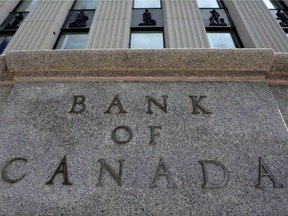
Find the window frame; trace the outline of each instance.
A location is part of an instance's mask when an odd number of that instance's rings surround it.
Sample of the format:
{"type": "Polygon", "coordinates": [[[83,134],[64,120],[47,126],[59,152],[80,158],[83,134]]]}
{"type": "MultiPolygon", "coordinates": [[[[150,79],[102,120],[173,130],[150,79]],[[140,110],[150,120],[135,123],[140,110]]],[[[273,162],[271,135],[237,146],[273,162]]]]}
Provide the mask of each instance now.
{"type": "MultiPolygon", "coordinates": [[[[206,28],[206,33],[208,38],[208,33],[230,33],[236,49],[239,48],[244,48],[244,46],[237,32],[235,27],[229,28],[213,28],[210,27],[206,28]]],[[[209,46],[211,46],[210,44],[209,42],[209,46]]]]}
{"type": "Polygon", "coordinates": [[[129,45],[129,49],[165,49],[166,47],[165,41],[165,37],[164,28],[162,27],[151,28],[147,27],[148,28],[140,28],[142,29],[136,28],[131,28],[130,32],[129,45]],[[148,33],[155,32],[160,32],[162,33],[163,43],[163,48],[133,48],[131,47],[132,33],[135,32],[141,32],[146,33],[144,32],[148,33]]]}
{"type": "Polygon", "coordinates": [[[21,4],[25,3],[25,0],[21,0],[14,9],[13,12],[19,13],[23,12],[21,13],[27,13],[31,12],[31,11],[34,7],[38,0],[31,0],[31,1],[27,8],[30,8],[28,7],[32,4],[34,4],[31,8],[30,10],[26,10],[22,11],[24,10],[19,10],[18,12],[18,10],[21,5],[21,4]],[[33,2],[35,3],[32,3],[33,2]]]}
{"type": "MultiPolygon", "coordinates": [[[[5,34],[5,37],[10,36],[11,36],[11,38],[8,42],[6,46],[4,47],[2,51],[0,49],[0,56],[2,54],[12,39],[15,33],[14,32],[10,32],[10,34],[7,30],[6,32],[2,32],[0,33],[0,37],[4,36],[5,34]]],[[[0,44],[0,46],[1,46],[3,42],[0,44]]]]}
{"type": "Polygon", "coordinates": [[[133,0],[133,3],[132,10],[137,9],[163,9],[162,2],[162,0],[156,0],[160,2],[160,7],[135,7],[135,1],[136,1],[138,0],[133,0]]]}
{"type": "Polygon", "coordinates": [[[267,4],[266,4],[264,0],[262,0],[266,7],[270,10],[287,10],[288,8],[286,4],[281,0],[277,1],[273,0],[266,0],[269,1],[274,8],[269,8],[267,4]]]}
{"type": "MultiPolygon", "coordinates": [[[[53,50],[68,50],[66,49],[58,49],[56,48],[58,44],[63,33],[87,33],[88,36],[89,34],[89,32],[90,28],[85,28],[81,29],[77,28],[78,29],[61,29],[61,30],[53,47],[53,50]]],[[[78,48],[81,49],[85,49],[85,47],[83,48],[78,48]]],[[[87,41],[86,42],[87,44],[87,41]]]]}
{"type": "Polygon", "coordinates": [[[96,3],[96,7],[94,8],[84,8],[78,9],[80,8],[74,8],[77,2],[82,1],[80,0],[75,0],[72,5],[70,9],[70,11],[81,10],[85,11],[90,10],[96,10],[98,5],[99,4],[100,0],[96,0],[96,2],[99,2],[97,3],[96,3]]]}
{"type": "Polygon", "coordinates": [[[221,0],[214,0],[217,2],[218,6],[217,8],[213,7],[199,7],[198,1],[202,1],[200,0],[196,0],[197,4],[199,9],[227,9],[223,1],[221,0]]]}

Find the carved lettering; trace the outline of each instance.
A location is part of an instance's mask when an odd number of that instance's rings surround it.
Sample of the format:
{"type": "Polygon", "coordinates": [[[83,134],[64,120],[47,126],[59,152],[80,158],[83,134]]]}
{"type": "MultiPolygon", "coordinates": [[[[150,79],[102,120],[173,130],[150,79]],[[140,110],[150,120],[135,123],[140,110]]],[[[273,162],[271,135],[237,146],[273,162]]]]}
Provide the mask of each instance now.
{"type": "Polygon", "coordinates": [[[106,109],[108,110],[103,113],[107,114],[111,114],[111,108],[115,106],[118,107],[119,111],[118,114],[124,114],[128,113],[123,109],[123,106],[121,102],[118,97],[119,96],[116,96],[111,103],[108,109],[106,109]]]}
{"type": "Polygon", "coordinates": [[[18,157],[16,158],[15,158],[7,162],[2,171],[2,178],[5,182],[12,183],[17,183],[21,181],[26,175],[27,174],[24,174],[20,177],[16,179],[13,179],[8,176],[8,169],[10,165],[14,162],[18,161],[22,161],[26,163],[29,161],[25,158],[18,157]]]}
{"type": "Polygon", "coordinates": [[[66,156],[65,155],[55,172],[51,178],[48,182],[46,182],[47,185],[52,184],[53,184],[54,179],[58,174],[62,174],[63,176],[63,183],[61,184],[66,185],[71,185],[73,184],[69,182],[67,166],[66,160],[66,156]]]}
{"type": "Polygon", "coordinates": [[[192,114],[201,114],[201,112],[204,114],[212,114],[212,112],[211,112],[206,109],[201,105],[199,104],[204,98],[208,98],[205,96],[188,96],[191,98],[192,102],[192,110],[193,108],[192,114]]]}
{"type": "Polygon", "coordinates": [[[261,157],[259,157],[259,169],[258,184],[254,187],[259,188],[264,188],[263,183],[263,177],[269,177],[270,179],[273,183],[273,187],[276,188],[283,188],[284,186],[277,181],[277,180],[272,173],[269,168],[263,161],[261,157]]]}
{"type": "Polygon", "coordinates": [[[203,189],[217,189],[222,188],[226,186],[229,180],[229,173],[227,168],[221,163],[217,161],[211,160],[202,160],[198,162],[201,164],[203,172],[204,183],[202,186],[203,189]],[[224,174],[222,181],[216,184],[213,184],[213,183],[209,181],[207,169],[207,164],[213,164],[217,166],[221,167],[221,168],[223,172],[223,176],[224,174]]]}
{"type": "Polygon", "coordinates": [[[153,188],[157,187],[157,183],[158,181],[160,176],[165,176],[168,182],[167,188],[176,188],[177,186],[173,181],[170,173],[168,169],[168,167],[165,162],[163,157],[161,156],[157,170],[154,178],[151,184],[150,183],[150,188],[153,188]]]}
{"type": "Polygon", "coordinates": [[[103,171],[104,167],[110,174],[120,187],[122,186],[122,180],[121,182],[123,172],[122,172],[124,160],[118,160],[119,164],[119,170],[118,174],[104,159],[100,159],[97,161],[101,164],[99,180],[97,184],[96,185],[97,187],[101,187],[103,186],[102,181],[103,171]]]}
{"type": "Polygon", "coordinates": [[[85,101],[85,97],[80,95],[75,95],[77,96],[73,96],[73,104],[71,109],[69,113],[74,113],[79,114],[84,112],[86,108],[85,101]]]}
{"type": "Polygon", "coordinates": [[[149,143],[149,144],[154,145],[156,145],[155,136],[159,136],[158,137],[160,136],[159,133],[155,133],[155,129],[162,129],[162,127],[160,126],[149,126],[150,130],[151,139],[149,143]]]}
{"type": "Polygon", "coordinates": [[[125,144],[131,141],[133,137],[133,133],[131,129],[127,126],[121,126],[117,127],[113,130],[112,135],[112,137],[111,135],[113,141],[118,144],[125,144]],[[119,140],[117,135],[118,133],[116,132],[121,130],[123,130],[127,132],[128,136],[129,137],[125,140],[119,140]]]}
{"type": "Polygon", "coordinates": [[[167,95],[163,95],[162,97],[164,101],[164,103],[163,101],[164,105],[162,105],[153,98],[154,97],[149,96],[145,96],[148,100],[148,109],[147,114],[153,114],[151,107],[151,102],[152,102],[163,111],[166,113],[167,113],[167,100],[168,96],[167,95]]]}

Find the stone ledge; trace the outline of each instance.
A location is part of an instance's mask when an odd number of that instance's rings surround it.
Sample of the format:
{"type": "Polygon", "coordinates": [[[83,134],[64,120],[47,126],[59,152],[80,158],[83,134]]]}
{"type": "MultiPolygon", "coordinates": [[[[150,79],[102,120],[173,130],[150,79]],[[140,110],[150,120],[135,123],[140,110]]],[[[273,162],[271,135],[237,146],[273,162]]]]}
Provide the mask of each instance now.
{"type": "Polygon", "coordinates": [[[275,53],[274,56],[273,63],[271,69],[266,74],[266,78],[265,76],[266,82],[270,85],[288,85],[288,53],[275,53]]]}
{"type": "Polygon", "coordinates": [[[269,74],[288,75],[288,53],[275,53],[274,55],[273,64],[271,70],[270,69],[269,74]]]}
{"type": "Polygon", "coordinates": [[[180,80],[195,81],[231,81],[235,80],[240,81],[264,81],[266,75],[280,71],[285,71],[285,64],[281,60],[286,58],[287,54],[276,53],[274,59],[274,53],[272,49],[157,49],[152,50],[138,49],[100,49],[96,50],[61,50],[29,51],[10,51],[5,56],[1,56],[2,66],[2,82],[12,78],[3,75],[3,70],[7,74],[15,73],[14,77],[15,81],[56,80],[127,80],[147,80],[153,81],[153,78],[164,81],[168,80],[175,81],[180,80]],[[6,62],[6,67],[4,61],[4,57],[6,62]]]}

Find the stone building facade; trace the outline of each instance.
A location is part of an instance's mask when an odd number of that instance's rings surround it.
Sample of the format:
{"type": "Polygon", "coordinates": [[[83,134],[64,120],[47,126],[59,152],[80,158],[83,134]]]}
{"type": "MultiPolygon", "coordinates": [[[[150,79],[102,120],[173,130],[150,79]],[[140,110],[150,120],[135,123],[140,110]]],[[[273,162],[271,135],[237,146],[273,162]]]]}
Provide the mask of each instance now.
{"type": "Polygon", "coordinates": [[[288,126],[288,62],[287,11],[288,1],[247,0],[162,0],[133,0],[34,0],[30,1],[2,0],[0,4],[0,141],[0,215],[201,215],[288,215],[288,126]]]}

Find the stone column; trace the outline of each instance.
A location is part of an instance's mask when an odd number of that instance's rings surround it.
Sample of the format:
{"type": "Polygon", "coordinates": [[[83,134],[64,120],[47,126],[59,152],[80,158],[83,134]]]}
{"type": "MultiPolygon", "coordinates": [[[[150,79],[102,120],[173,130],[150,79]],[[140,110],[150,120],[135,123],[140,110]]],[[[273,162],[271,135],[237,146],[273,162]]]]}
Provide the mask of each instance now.
{"type": "Polygon", "coordinates": [[[132,0],[104,0],[99,3],[94,16],[91,26],[86,47],[90,49],[93,48],[129,48],[130,29],[132,12],[132,0]]]}
{"type": "Polygon", "coordinates": [[[20,0],[7,0],[5,1],[0,1],[0,24],[2,24],[2,23],[7,17],[12,10],[16,7],[20,0]]]}
{"type": "Polygon", "coordinates": [[[224,2],[227,7],[235,25],[236,25],[237,31],[245,48],[272,48],[276,52],[288,52],[288,42],[287,37],[285,33],[266,6],[262,0],[245,1],[239,0],[224,0],[224,2]]]}
{"type": "Polygon", "coordinates": [[[166,48],[208,48],[209,44],[205,28],[201,14],[196,1],[178,0],[162,0],[163,10],[164,28],[166,48]]]}
{"type": "Polygon", "coordinates": [[[11,50],[31,50],[48,49],[52,49],[55,42],[59,34],[64,21],[65,21],[68,12],[71,7],[73,0],[60,0],[56,1],[46,0],[44,1],[38,1],[23,22],[10,42],[6,48],[4,52],[11,50]]]}

